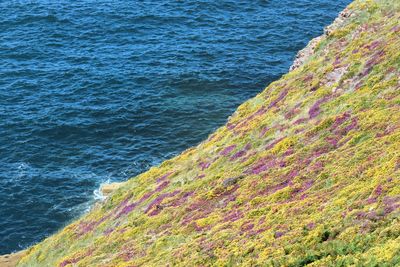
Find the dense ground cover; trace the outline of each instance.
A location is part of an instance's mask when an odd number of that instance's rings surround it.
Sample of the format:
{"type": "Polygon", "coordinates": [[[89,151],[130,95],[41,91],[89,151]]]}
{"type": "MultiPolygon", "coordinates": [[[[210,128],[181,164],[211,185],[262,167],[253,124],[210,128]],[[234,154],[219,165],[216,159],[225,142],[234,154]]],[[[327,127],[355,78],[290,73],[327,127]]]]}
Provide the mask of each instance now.
{"type": "Polygon", "coordinates": [[[132,179],[89,213],[32,248],[18,266],[162,266],[167,265],[196,266],[298,266],[393,265],[400,264],[400,224],[399,220],[400,200],[400,24],[400,2],[386,0],[366,1],[357,0],[350,5],[326,31],[325,35],[311,43],[306,56],[300,59],[298,67],[266,88],[263,92],[241,105],[225,125],[200,144],[132,179]]]}

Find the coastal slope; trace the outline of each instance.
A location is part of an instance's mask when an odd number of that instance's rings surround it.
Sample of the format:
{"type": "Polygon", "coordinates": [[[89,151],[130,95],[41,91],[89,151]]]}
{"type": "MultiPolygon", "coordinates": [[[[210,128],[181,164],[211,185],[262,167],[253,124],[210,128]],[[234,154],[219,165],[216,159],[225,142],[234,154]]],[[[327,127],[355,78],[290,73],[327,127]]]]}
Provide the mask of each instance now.
{"type": "Polygon", "coordinates": [[[242,104],[223,126],[202,143],[128,181],[117,189],[102,203],[94,207],[89,213],[28,250],[17,266],[286,266],[381,265],[394,266],[400,264],[400,79],[400,2],[388,0],[365,1],[357,0],[344,10],[336,21],[318,38],[299,54],[291,71],[255,97],[242,104]]]}

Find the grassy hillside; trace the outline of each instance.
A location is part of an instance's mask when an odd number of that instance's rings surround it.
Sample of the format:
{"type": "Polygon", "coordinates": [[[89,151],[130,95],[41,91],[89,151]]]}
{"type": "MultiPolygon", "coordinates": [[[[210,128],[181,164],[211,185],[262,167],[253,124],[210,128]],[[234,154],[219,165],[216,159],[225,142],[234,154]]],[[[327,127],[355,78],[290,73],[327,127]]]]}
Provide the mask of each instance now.
{"type": "Polygon", "coordinates": [[[387,266],[400,265],[400,25],[400,1],[386,0],[366,1],[356,0],[341,15],[332,26],[328,27],[325,35],[313,41],[296,62],[294,70],[270,85],[260,94],[241,105],[226,124],[199,145],[130,180],[91,212],[29,250],[18,266],[211,266],[343,266],[353,264],[360,266],[387,266]]]}

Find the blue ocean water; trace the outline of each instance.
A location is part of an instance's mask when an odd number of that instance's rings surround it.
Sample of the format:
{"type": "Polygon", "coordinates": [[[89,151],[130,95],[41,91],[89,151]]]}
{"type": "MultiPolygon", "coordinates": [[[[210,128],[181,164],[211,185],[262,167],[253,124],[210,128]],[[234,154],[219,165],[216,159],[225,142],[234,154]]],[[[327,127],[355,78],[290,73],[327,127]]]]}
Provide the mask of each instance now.
{"type": "Polygon", "coordinates": [[[321,34],[324,26],[330,23],[350,0],[302,0],[212,1],[208,0],[194,1],[39,1],[1,1],[0,6],[0,254],[24,248],[46,237],[86,210],[95,199],[94,191],[104,182],[125,180],[140,173],[206,138],[213,130],[222,125],[239,104],[262,90],[266,85],[286,72],[298,50],[305,46],[310,39],[321,34]]]}

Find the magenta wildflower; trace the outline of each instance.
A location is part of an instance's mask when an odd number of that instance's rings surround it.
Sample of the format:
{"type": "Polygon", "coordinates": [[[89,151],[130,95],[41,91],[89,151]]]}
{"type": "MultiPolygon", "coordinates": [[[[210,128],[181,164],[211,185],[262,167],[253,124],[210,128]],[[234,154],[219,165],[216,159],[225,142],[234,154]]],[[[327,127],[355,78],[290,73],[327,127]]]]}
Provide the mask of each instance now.
{"type": "Polygon", "coordinates": [[[82,255],[78,256],[75,258],[65,260],[62,262],[61,262],[59,266],[62,267],[64,267],[71,264],[72,265],[74,265],[84,258],[89,256],[93,253],[93,249],[89,249],[87,252],[82,255]]]}
{"type": "Polygon", "coordinates": [[[382,186],[380,185],[379,185],[375,188],[374,193],[375,195],[380,196],[382,194],[383,190],[382,186]]]}
{"type": "Polygon", "coordinates": [[[226,156],[233,151],[236,147],[236,145],[231,145],[227,147],[222,151],[221,150],[220,155],[225,156],[226,156]]]}
{"type": "Polygon", "coordinates": [[[164,208],[160,205],[165,198],[172,197],[179,193],[181,191],[177,190],[173,191],[175,192],[169,193],[164,193],[155,198],[149,205],[146,209],[145,212],[146,213],[150,216],[152,216],[156,215],[161,212],[161,210],[164,208]]]}
{"type": "Polygon", "coordinates": [[[200,161],[199,166],[202,171],[208,168],[211,164],[210,162],[201,162],[200,161]]]}
{"type": "Polygon", "coordinates": [[[309,117],[310,119],[314,118],[318,116],[320,112],[320,105],[326,102],[330,99],[330,96],[326,96],[316,101],[312,107],[310,109],[308,113],[309,113],[309,117]]]}
{"type": "Polygon", "coordinates": [[[251,145],[249,142],[244,148],[233,155],[230,159],[231,161],[241,157],[244,156],[251,147],[251,145]]]}
{"type": "Polygon", "coordinates": [[[270,105],[267,107],[270,108],[275,107],[277,104],[278,103],[285,98],[288,93],[289,90],[286,87],[285,89],[281,91],[281,92],[277,98],[275,100],[271,101],[270,105]]]}
{"type": "Polygon", "coordinates": [[[183,205],[187,200],[190,197],[195,193],[192,191],[190,192],[186,192],[182,194],[177,198],[168,203],[167,206],[175,207],[183,205]]]}
{"type": "Polygon", "coordinates": [[[243,217],[243,213],[241,211],[237,210],[233,210],[231,211],[225,216],[223,220],[225,221],[223,222],[233,222],[238,220],[242,218],[243,217]]]}
{"type": "Polygon", "coordinates": [[[269,127],[265,127],[261,130],[260,134],[259,138],[260,136],[260,138],[263,137],[270,128],[269,127]]]}
{"type": "Polygon", "coordinates": [[[335,130],[344,122],[349,118],[350,118],[350,114],[346,112],[347,113],[345,113],[340,116],[336,117],[335,121],[334,122],[331,127],[332,132],[334,130],[335,130]]]}
{"type": "Polygon", "coordinates": [[[173,172],[169,172],[165,174],[156,180],[158,181],[156,182],[161,182],[167,179],[173,172]]]}
{"type": "Polygon", "coordinates": [[[310,230],[314,229],[316,225],[315,223],[311,222],[312,223],[308,223],[306,226],[307,229],[310,230]]]}
{"type": "Polygon", "coordinates": [[[254,224],[250,222],[246,222],[248,223],[244,223],[241,227],[241,231],[242,233],[245,232],[252,230],[254,228],[254,224]]]}
{"type": "Polygon", "coordinates": [[[301,118],[297,120],[293,123],[296,125],[302,124],[307,121],[307,118],[301,118]]]}
{"type": "Polygon", "coordinates": [[[112,228],[108,228],[102,233],[107,236],[113,232],[115,230],[112,228]]]}
{"type": "Polygon", "coordinates": [[[137,205],[137,203],[134,203],[130,204],[124,207],[123,208],[117,215],[116,218],[118,218],[131,212],[137,205]]]}
{"type": "Polygon", "coordinates": [[[281,231],[280,231],[276,231],[278,232],[275,232],[274,237],[277,239],[281,237],[286,233],[281,231]]]}

